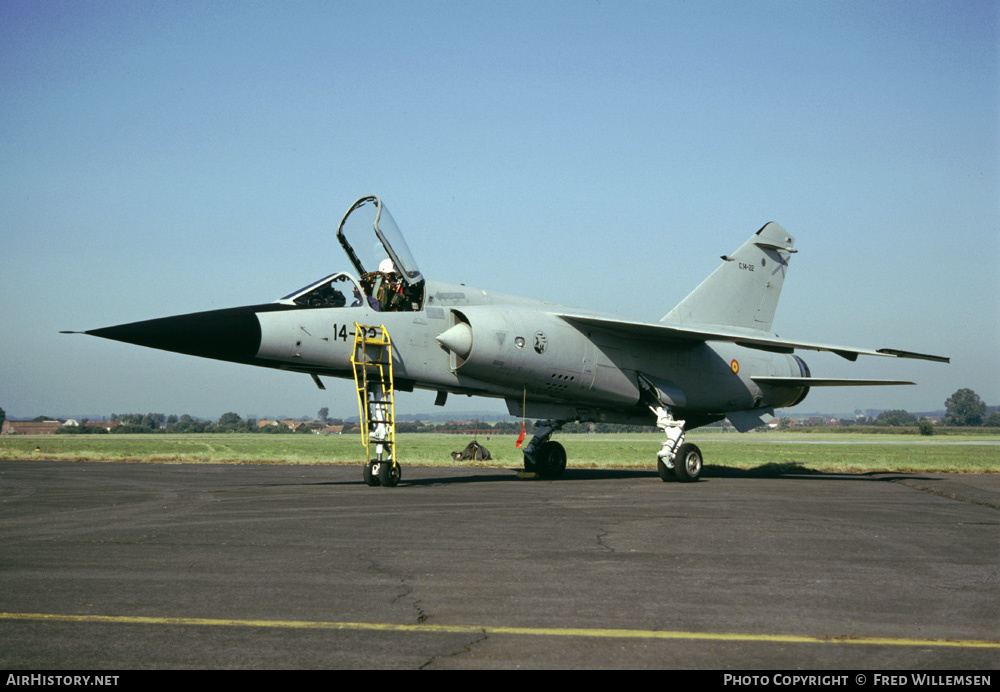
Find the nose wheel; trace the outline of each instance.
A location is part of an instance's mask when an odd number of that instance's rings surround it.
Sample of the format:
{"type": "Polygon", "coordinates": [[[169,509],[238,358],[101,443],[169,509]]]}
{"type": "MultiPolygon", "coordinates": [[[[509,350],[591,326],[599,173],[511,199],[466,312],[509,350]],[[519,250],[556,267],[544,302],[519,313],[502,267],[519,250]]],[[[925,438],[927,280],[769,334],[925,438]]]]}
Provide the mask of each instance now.
{"type": "Polygon", "coordinates": [[[375,487],[379,486],[388,487],[395,487],[399,482],[401,478],[401,468],[399,464],[388,461],[370,461],[363,467],[363,480],[368,486],[375,487]]]}

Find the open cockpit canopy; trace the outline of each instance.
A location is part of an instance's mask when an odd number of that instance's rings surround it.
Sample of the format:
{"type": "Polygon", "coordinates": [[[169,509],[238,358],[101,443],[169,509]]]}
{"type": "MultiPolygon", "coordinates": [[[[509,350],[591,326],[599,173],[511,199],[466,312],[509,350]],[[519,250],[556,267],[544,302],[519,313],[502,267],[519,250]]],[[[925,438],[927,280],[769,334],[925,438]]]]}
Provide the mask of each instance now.
{"type": "Polygon", "coordinates": [[[345,273],[330,275],[282,298],[279,302],[306,307],[358,307],[365,304],[377,311],[416,311],[421,309],[424,296],[424,279],[395,221],[377,196],[366,196],[355,202],[341,221],[337,231],[337,238],[358,274],[359,281],[345,273]]]}
{"type": "Polygon", "coordinates": [[[386,267],[385,260],[389,258],[394,269],[409,286],[423,282],[423,278],[399,229],[388,210],[377,196],[367,196],[358,200],[346,214],[337,231],[337,237],[360,275],[382,270],[386,267]]]}
{"type": "Polygon", "coordinates": [[[423,304],[424,279],[394,219],[378,197],[374,195],[363,197],[354,203],[338,226],[337,237],[359,275],[361,285],[372,308],[383,311],[410,311],[419,310],[423,304]]]}

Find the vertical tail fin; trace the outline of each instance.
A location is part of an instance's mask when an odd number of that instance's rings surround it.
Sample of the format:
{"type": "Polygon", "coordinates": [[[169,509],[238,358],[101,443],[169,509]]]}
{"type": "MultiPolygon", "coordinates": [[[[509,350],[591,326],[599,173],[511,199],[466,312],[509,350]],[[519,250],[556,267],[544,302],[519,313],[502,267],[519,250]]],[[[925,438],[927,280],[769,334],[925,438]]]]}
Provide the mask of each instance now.
{"type": "Polygon", "coordinates": [[[790,255],[794,252],[794,238],[776,223],[772,222],[762,227],[731,256],[723,256],[724,263],[718,268],[663,318],[661,322],[683,326],[710,325],[751,329],[766,332],[770,331],[790,255]]]}

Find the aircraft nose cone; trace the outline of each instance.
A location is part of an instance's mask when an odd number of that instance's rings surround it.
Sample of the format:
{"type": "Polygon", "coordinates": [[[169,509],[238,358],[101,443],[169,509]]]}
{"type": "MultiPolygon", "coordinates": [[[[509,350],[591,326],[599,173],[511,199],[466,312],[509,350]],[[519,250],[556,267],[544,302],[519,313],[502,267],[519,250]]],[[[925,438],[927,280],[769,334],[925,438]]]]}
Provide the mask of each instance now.
{"type": "Polygon", "coordinates": [[[104,338],[164,350],[227,361],[248,362],[253,360],[260,347],[261,331],[254,307],[241,307],[195,313],[149,320],[90,330],[84,333],[104,338]]]}
{"type": "Polygon", "coordinates": [[[435,338],[449,350],[461,358],[466,359],[471,352],[472,344],[472,332],[470,326],[463,322],[459,322],[435,338]]]}

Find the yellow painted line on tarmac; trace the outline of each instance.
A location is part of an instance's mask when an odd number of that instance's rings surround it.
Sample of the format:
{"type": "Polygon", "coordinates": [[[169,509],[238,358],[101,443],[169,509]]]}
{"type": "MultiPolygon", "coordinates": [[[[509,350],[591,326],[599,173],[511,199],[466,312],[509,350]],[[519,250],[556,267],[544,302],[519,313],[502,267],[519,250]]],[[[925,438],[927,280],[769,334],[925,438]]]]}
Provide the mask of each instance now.
{"type": "Polygon", "coordinates": [[[668,640],[698,640],[754,642],[852,644],[928,647],[1000,648],[1000,641],[948,639],[922,639],[846,636],[830,637],[728,633],[712,633],[654,630],[591,628],[555,628],[455,625],[275,620],[89,615],[42,613],[5,613],[0,613],[0,620],[12,620],[46,622],[207,626],[366,631],[429,633],[465,633],[568,637],[668,640]]]}

